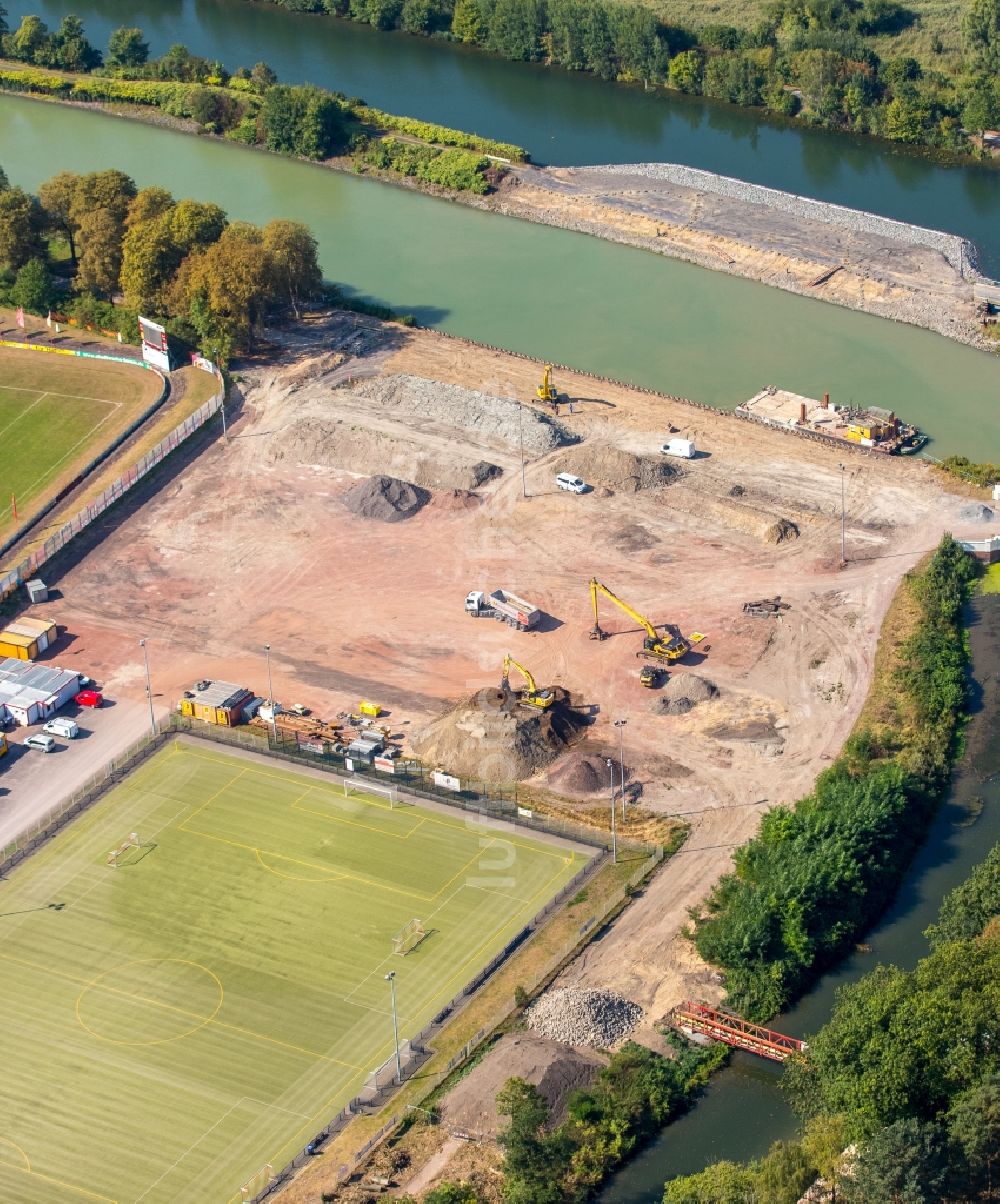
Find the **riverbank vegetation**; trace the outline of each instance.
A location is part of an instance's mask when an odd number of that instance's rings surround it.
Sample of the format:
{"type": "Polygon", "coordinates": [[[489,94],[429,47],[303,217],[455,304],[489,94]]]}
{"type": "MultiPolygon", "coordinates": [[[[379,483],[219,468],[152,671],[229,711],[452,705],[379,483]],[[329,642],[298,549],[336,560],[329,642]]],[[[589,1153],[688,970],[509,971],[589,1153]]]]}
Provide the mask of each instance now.
{"type": "Polygon", "coordinates": [[[759,834],[734,854],[735,869],[720,880],[701,910],[693,914],[695,944],[706,961],[724,968],[729,1005],[750,1018],[764,1019],[777,1013],[845,952],[884,909],[924,835],[960,744],[966,689],[967,654],[961,609],[980,566],[946,535],[925,567],[906,576],[883,629],[870,700],[838,760],[818,778],[814,792],[791,807],[774,807],[764,817],[759,834]]]}
{"type": "Polygon", "coordinates": [[[134,342],[139,312],[161,316],[173,334],[224,366],[233,351],[248,346],[267,319],[277,312],[296,312],[323,289],[315,239],[301,223],[275,220],[262,227],[230,221],[218,205],[190,200],[176,201],[163,187],[137,189],[134,180],[120,171],[109,170],[82,175],[63,171],[41,185],[36,197],[10,184],[0,170],[0,302],[42,315],[56,306],[83,324],[116,331],[134,342]]]}
{"type": "Polygon", "coordinates": [[[80,19],[68,15],[53,32],[37,16],[25,16],[16,30],[7,31],[4,9],[0,8],[0,47],[9,63],[0,65],[0,89],[83,103],[139,106],[157,109],[173,118],[192,123],[197,131],[299,158],[324,160],[352,153],[356,171],[374,168],[386,173],[414,177],[431,184],[484,195],[502,175],[502,163],[524,161],[528,155],[517,146],[374,109],[360,100],[308,85],[282,85],[264,62],[229,73],[221,63],[207,61],[177,44],[159,59],[151,59],[141,30],[124,28],[112,32],[106,57],[87,41],[80,19]]]}
{"type": "Polygon", "coordinates": [[[800,1140],[776,1143],[764,1161],[746,1165],[724,1162],[666,1185],[663,1204],[719,1204],[754,1199],[793,1204],[820,1175],[847,1204],[995,1200],[1000,1186],[1000,1048],[995,1038],[996,1017],[1000,1012],[1000,844],[962,885],[944,898],[937,923],[926,931],[931,950],[911,972],[884,965],[839,992],[832,1018],[809,1043],[808,1058],[791,1064],[786,1072],[793,1101],[805,1124],[800,1140]]]}
{"type": "Polygon", "coordinates": [[[966,456],[954,455],[945,458],[940,464],[940,468],[951,475],[975,485],[982,487],[990,487],[1000,481],[1000,466],[987,462],[972,462],[966,456]]]}
{"type": "Polygon", "coordinates": [[[918,10],[899,0],[768,0],[733,13],[734,24],[719,24],[717,3],[706,21],[696,20],[697,3],[686,7],[687,25],[673,8],[668,22],[651,7],[612,0],[272,0],[294,11],[323,12],[372,25],[472,44],[511,60],[540,62],[613,80],[633,81],[765,110],[811,124],[956,152],[979,152],[983,131],[1000,127],[1000,0],[965,0],[959,53],[944,55],[941,38],[932,39],[924,59],[897,51],[895,38],[921,21],[918,10]]]}

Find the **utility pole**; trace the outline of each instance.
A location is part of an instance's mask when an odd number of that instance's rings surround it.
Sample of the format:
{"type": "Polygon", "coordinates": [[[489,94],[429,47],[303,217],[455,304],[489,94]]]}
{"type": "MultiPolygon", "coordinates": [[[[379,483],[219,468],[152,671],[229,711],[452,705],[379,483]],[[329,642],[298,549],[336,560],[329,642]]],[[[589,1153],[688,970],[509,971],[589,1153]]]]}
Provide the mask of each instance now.
{"type": "Polygon", "coordinates": [[[518,401],[519,425],[519,435],[522,483],[522,496],[527,499],[526,484],[523,430],[523,404],[518,401]]]}
{"type": "Polygon", "coordinates": [[[148,704],[151,729],[151,733],[155,736],[157,733],[155,717],[152,699],[151,685],[148,655],[145,638],[139,639],[139,645],[143,652],[145,669],[145,686],[148,704]]]}
{"type": "Polygon", "coordinates": [[[266,658],[269,701],[271,709],[271,721],[272,743],[277,746],[275,701],[272,683],[270,660],[270,644],[265,644],[264,647],[266,658]]]}
{"type": "Polygon", "coordinates": [[[391,971],[384,976],[390,985],[394,1045],[395,1051],[396,1081],[398,1085],[402,1080],[398,1033],[398,1025],[395,986],[395,971],[391,971]]]}
{"type": "Polygon", "coordinates": [[[842,462],[839,466],[841,473],[841,565],[846,566],[846,522],[845,499],[845,479],[846,467],[842,462]]]}
{"type": "Polygon", "coordinates": [[[626,817],[626,797],[624,791],[624,770],[623,747],[623,737],[624,727],[628,724],[628,719],[619,719],[614,721],[614,726],[619,730],[620,742],[620,779],[622,814],[622,821],[624,825],[626,817]]]}
{"type": "Polygon", "coordinates": [[[612,853],[613,863],[617,864],[616,814],[615,801],[614,774],[613,760],[607,757],[606,762],[610,772],[611,825],[611,833],[612,853]]]}

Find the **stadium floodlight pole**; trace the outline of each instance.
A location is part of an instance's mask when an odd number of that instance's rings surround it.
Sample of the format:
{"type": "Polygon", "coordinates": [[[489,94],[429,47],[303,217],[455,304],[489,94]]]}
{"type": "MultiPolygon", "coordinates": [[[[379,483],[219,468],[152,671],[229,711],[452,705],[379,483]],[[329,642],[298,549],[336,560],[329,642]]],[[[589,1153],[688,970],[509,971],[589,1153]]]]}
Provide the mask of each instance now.
{"type": "Polygon", "coordinates": [[[622,821],[625,822],[626,816],[626,798],[624,790],[624,767],[623,744],[623,735],[624,727],[628,724],[628,719],[619,719],[614,721],[614,726],[619,730],[620,740],[620,782],[622,810],[622,821]]]}
{"type": "Polygon", "coordinates": [[[606,763],[609,769],[610,773],[611,813],[611,838],[613,863],[617,864],[616,814],[615,803],[614,772],[614,764],[612,758],[607,758],[606,763]]]}
{"type": "Polygon", "coordinates": [[[272,743],[277,744],[276,725],[276,713],[274,696],[272,682],[270,662],[270,644],[265,644],[264,647],[266,658],[269,699],[271,710],[272,743]]]}
{"type": "Polygon", "coordinates": [[[154,736],[157,734],[156,724],[152,696],[151,683],[147,647],[145,638],[139,639],[139,645],[143,652],[145,671],[145,686],[148,702],[151,731],[154,736]]]}
{"type": "Polygon", "coordinates": [[[391,971],[383,976],[390,983],[393,1030],[395,1053],[396,1079],[397,1084],[402,1082],[398,1029],[395,983],[395,971],[391,971]]]}

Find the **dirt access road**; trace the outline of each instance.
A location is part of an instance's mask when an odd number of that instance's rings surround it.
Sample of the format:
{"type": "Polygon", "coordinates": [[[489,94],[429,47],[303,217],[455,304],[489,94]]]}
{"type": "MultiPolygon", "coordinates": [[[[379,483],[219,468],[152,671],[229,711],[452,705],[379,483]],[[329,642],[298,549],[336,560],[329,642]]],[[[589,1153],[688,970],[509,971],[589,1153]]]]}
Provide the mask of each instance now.
{"type": "MultiPolygon", "coordinates": [[[[626,718],[625,759],[648,807],[691,821],[689,844],[597,946],[568,971],[567,981],[616,989],[642,1004],[650,1023],[688,993],[714,998],[719,991],[677,932],[769,805],[801,796],[840,746],[866,695],[881,618],[902,574],[947,531],[973,533],[957,520],[964,499],[945,493],[931,469],[918,463],[865,458],[581,376],[561,375],[556,383],[577,401],[553,429],[546,415],[462,392],[477,388],[496,399],[533,397],[538,365],[440,336],[342,316],[288,335],[283,359],[242,372],[243,409],[229,433],[108,531],[104,540],[59,579],[58,614],[87,645],[89,670],[114,697],[143,701],[143,669],[135,636],[147,636],[155,693],[167,704],[201,676],[228,679],[266,693],[264,645],[269,643],[276,695],[330,716],[370,696],[389,708],[397,731],[414,730],[448,704],[498,680],[508,649],[545,685],[560,684],[595,715],[586,748],[618,754],[613,719],[626,718]],[[588,579],[595,574],[658,624],[706,633],[709,649],[671,670],[708,675],[721,694],[680,717],[655,715],[637,674],[641,635],[622,613],[601,611],[610,640],[592,643],[588,579]],[[432,501],[406,522],[388,524],[356,517],[339,500],[352,483],[391,462],[395,473],[427,481],[432,501]],[[524,634],[463,614],[468,589],[515,589],[549,615],[540,632],[524,634]],[[706,451],[662,487],[634,489],[662,460],[657,450],[672,426],[706,451]],[[744,617],[742,601],[779,594],[792,606],[778,622],[744,617]],[[454,481],[484,461],[502,467],[503,474],[470,493],[454,481]],[[554,474],[565,467],[599,486],[579,497],[555,489],[554,474]],[[840,568],[840,462],[844,462],[848,566],[840,568]],[[521,487],[519,423],[533,452],[521,487]],[[127,587],[127,605],[108,605],[127,587]]],[[[549,779],[540,774],[527,788],[543,791],[549,779]]]]}

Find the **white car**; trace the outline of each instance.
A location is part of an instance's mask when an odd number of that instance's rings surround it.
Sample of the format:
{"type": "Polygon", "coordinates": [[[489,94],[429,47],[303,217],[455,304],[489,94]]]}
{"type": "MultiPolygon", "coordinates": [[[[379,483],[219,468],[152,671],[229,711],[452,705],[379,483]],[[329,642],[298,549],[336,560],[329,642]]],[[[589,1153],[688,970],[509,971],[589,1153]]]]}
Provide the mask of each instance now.
{"type": "Polygon", "coordinates": [[[33,748],[37,748],[46,753],[52,752],[56,745],[55,740],[50,736],[37,733],[27,737],[23,743],[25,747],[33,748]]]}
{"type": "Polygon", "coordinates": [[[568,491],[576,493],[582,493],[587,490],[587,486],[582,479],[572,474],[566,473],[559,473],[556,478],[556,483],[559,488],[568,491]]]}

